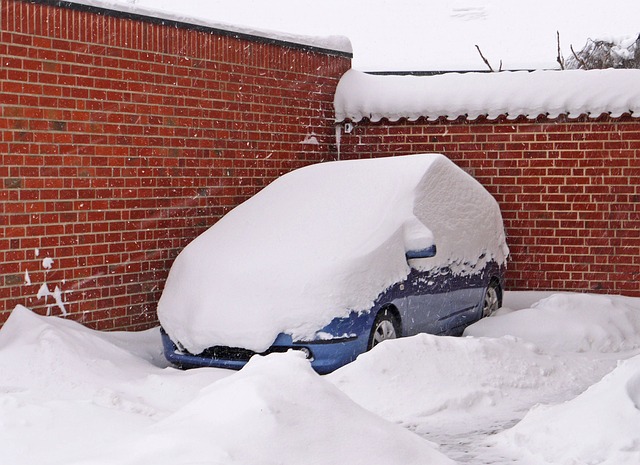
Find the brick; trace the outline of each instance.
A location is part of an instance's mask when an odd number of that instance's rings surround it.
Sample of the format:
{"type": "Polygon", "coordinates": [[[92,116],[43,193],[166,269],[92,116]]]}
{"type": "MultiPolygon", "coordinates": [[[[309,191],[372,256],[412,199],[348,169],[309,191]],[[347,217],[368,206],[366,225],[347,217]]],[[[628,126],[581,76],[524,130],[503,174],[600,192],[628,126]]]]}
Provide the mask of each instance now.
{"type": "MultiPolygon", "coordinates": [[[[252,57],[241,53],[229,55],[237,63],[216,61],[221,54],[209,49],[220,44],[206,33],[142,23],[135,28],[121,26],[131,20],[109,17],[109,29],[117,32],[104,43],[90,43],[101,35],[71,28],[40,30],[48,21],[20,22],[20,39],[0,44],[3,52],[2,88],[4,104],[0,119],[3,187],[2,210],[18,243],[55,249],[57,264],[64,267],[68,284],[83,290],[83,297],[72,305],[74,316],[87,311],[86,320],[102,328],[148,327],[156,323],[153,309],[175,252],[228,210],[285,170],[335,157],[331,119],[333,92],[341,74],[350,67],[349,59],[286,49],[288,66],[282,67],[283,50],[275,45],[264,47],[226,36],[222,41],[232,50],[240,43],[251,46],[255,55],[268,48],[269,58],[261,61],[259,72],[252,57]],[[188,60],[172,49],[189,33],[202,43],[188,60]],[[228,176],[230,192],[218,190],[223,172],[217,165],[224,153],[230,175],[244,176],[243,184],[228,176]],[[170,250],[152,264],[159,272],[143,273],[150,265],[141,245],[170,250]],[[143,38],[171,34],[177,40],[160,44],[130,36],[146,28],[143,38]],[[301,147],[299,141],[310,129],[324,145],[301,147]],[[267,166],[253,163],[257,154],[292,163],[267,166]],[[136,286],[136,295],[112,298],[124,291],[123,280],[136,286]],[[280,71],[292,65],[296,73],[280,71]],[[216,200],[213,206],[200,194],[216,200]],[[149,167],[164,167],[164,171],[152,171],[149,167]],[[160,201],[167,203],[158,211],[160,201]]],[[[59,11],[58,7],[22,2],[25,18],[59,11]]],[[[27,299],[29,293],[9,280],[9,287],[0,286],[0,297],[7,293],[27,299]]],[[[87,19],[91,16],[100,23],[104,17],[76,11],[74,17],[87,19]]],[[[16,248],[14,258],[30,256],[28,251],[16,248]]]]}
{"type": "MultiPolygon", "coordinates": [[[[518,143],[505,143],[505,149],[494,157],[489,153],[479,153],[487,147],[480,147],[476,153],[469,144],[464,154],[457,153],[461,143],[468,143],[468,138],[456,138],[456,131],[446,131],[454,134],[447,142],[452,144],[447,154],[471,172],[491,174],[480,178],[500,202],[512,250],[511,270],[508,277],[510,288],[543,288],[548,285],[569,289],[612,291],[617,283],[607,283],[609,262],[613,259],[611,238],[617,233],[615,240],[627,250],[636,251],[638,246],[630,236],[637,235],[637,222],[620,228],[631,214],[637,214],[638,180],[628,172],[616,171],[637,165],[636,151],[620,150],[613,162],[609,151],[586,153],[580,150],[580,141],[589,141],[581,147],[598,148],[619,148],[632,145],[625,137],[629,124],[637,129],[640,125],[634,121],[611,119],[597,128],[599,132],[593,132],[590,123],[567,123],[559,120],[552,124],[533,124],[509,123],[509,128],[494,127],[504,123],[497,120],[490,135],[484,126],[470,122],[454,122],[449,125],[465,124],[475,136],[475,141],[489,140],[497,134],[508,135],[503,141],[517,141],[518,143]],[[554,268],[549,258],[531,248],[530,244],[553,245],[558,239],[564,244],[553,247],[554,260],[568,261],[564,269],[576,261],[589,261],[588,255],[594,255],[589,267],[598,267],[602,274],[586,276],[584,268],[574,272],[570,279],[581,278],[581,282],[567,282],[548,274],[554,268]],[[543,152],[530,149],[544,147],[532,144],[548,141],[563,142],[554,146],[556,150],[543,152]],[[595,254],[584,247],[598,246],[602,244],[608,252],[595,254]],[[509,221],[509,218],[536,220],[536,224],[509,221]],[[529,265],[534,258],[541,262],[535,269],[529,265]],[[529,246],[519,252],[519,246],[525,244],[529,246]],[[557,221],[561,220],[561,229],[556,229],[557,221]],[[535,167],[546,172],[530,171],[535,167]],[[546,235],[550,229],[556,237],[546,235]],[[497,173],[491,171],[492,166],[499,169],[497,173]]],[[[420,121],[413,123],[396,122],[395,132],[404,129],[409,136],[407,143],[435,130],[432,123],[420,121]]],[[[633,252],[615,254],[615,259],[637,271],[640,260],[633,252]]],[[[360,123],[358,137],[371,139],[385,128],[360,123]]],[[[366,152],[389,156],[393,151],[392,147],[378,145],[373,141],[366,148],[366,152]]],[[[348,144],[341,147],[343,155],[352,149],[348,144]]]]}
{"type": "MultiPolygon", "coordinates": [[[[4,214],[10,213],[8,236],[18,241],[17,257],[32,257],[35,246],[53,248],[69,285],[84,290],[71,309],[77,315],[87,311],[86,321],[105,329],[144,327],[155,324],[153,310],[170,263],[181,248],[220,216],[281,174],[296,167],[336,157],[332,111],[333,90],[341,74],[349,68],[349,59],[287,50],[285,59],[277,45],[259,45],[241,40],[149,24],[124,29],[120,18],[109,18],[109,29],[117,32],[100,43],[89,42],[101,36],[72,29],[39,31],[28,21],[20,22],[20,40],[1,44],[6,72],[28,79],[2,79],[4,105],[0,119],[4,214]],[[189,60],[172,48],[188,35],[201,44],[190,50],[189,60]],[[299,146],[311,126],[321,146],[299,146]],[[141,38],[171,35],[171,39],[160,44],[129,35],[142,28],[141,38]],[[227,51],[246,47],[252,49],[252,55],[227,51]]],[[[640,268],[638,230],[640,122],[630,117],[569,120],[561,116],[552,121],[542,117],[533,121],[518,119],[436,121],[358,122],[353,135],[343,135],[340,148],[343,159],[435,151],[444,153],[486,185],[501,203],[512,253],[507,285],[512,289],[552,289],[612,291],[640,296],[640,289],[627,278],[640,268]]],[[[0,286],[1,306],[25,301],[24,286],[0,286]]],[[[42,4],[23,2],[27,18],[46,9],[42,4]]],[[[75,12],[79,19],[92,15],[87,12],[75,12]]]]}

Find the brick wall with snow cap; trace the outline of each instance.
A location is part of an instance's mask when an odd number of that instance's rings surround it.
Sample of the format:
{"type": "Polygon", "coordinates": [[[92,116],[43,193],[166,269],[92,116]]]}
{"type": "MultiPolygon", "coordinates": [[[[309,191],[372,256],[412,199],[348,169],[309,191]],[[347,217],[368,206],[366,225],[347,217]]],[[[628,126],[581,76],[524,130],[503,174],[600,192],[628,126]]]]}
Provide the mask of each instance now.
{"type": "Polygon", "coordinates": [[[472,73],[424,77],[410,76],[370,76],[353,70],[346,73],[337,90],[335,101],[341,157],[345,159],[427,152],[442,152],[481,182],[500,203],[511,254],[507,275],[507,288],[514,290],[556,290],[604,292],[640,296],[640,119],[640,70],[564,71],[506,73],[472,73]],[[344,122],[349,122],[352,129],[348,134],[343,130],[344,122]]]}
{"type": "Polygon", "coordinates": [[[499,200],[511,248],[508,288],[588,290],[640,295],[640,189],[638,99],[638,70],[596,73],[508,73],[445,77],[460,81],[453,87],[431,76],[417,99],[414,84],[400,78],[406,93],[394,100],[372,100],[370,95],[386,96],[387,78],[373,94],[365,76],[350,70],[342,83],[352,79],[358,84],[345,94],[337,82],[350,68],[350,50],[341,39],[313,40],[214,27],[185,19],[144,16],[134,4],[118,4],[119,12],[99,7],[113,2],[93,0],[75,2],[0,0],[0,96],[3,104],[0,111],[0,213],[0,325],[18,303],[52,315],[66,315],[98,328],[141,328],[156,324],[155,307],[172,260],[182,247],[233,207],[280,175],[297,167],[325,160],[432,152],[443,153],[478,179],[499,200]],[[335,118],[356,124],[351,133],[334,129],[335,118]],[[548,84],[561,75],[562,86],[548,84]]]}
{"type": "Polygon", "coordinates": [[[180,249],[229,210],[281,174],[299,166],[334,158],[333,95],[340,76],[350,67],[350,45],[340,38],[307,38],[224,28],[177,18],[143,16],[134,4],[116,5],[96,0],[72,2],[0,0],[0,100],[1,217],[0,228],[0,326],[18,303],[44,314],[65,315],[97,328],[141,328],[157,324],[155,308],[171,262],[180,249]]]}

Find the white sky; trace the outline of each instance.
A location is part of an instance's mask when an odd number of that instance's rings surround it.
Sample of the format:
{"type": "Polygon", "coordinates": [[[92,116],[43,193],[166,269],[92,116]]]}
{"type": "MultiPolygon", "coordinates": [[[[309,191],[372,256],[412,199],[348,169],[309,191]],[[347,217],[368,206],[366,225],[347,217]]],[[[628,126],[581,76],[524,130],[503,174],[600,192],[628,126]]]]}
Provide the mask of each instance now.
{"type": "Polygon", "coordinates": [[[474,46],[478,44],[495,69],[502,59],[504,69],[555,68],[557,51],[556,31],[560,31],[564,56],[570,55],[570,43],[578,51],[589,37],[634,35],[639,32],[640,3],[636,0],[538,0],[534,2],[518,0],[444,0],[439,2],[426,0],[325,0],[319,1],[306,0],[112,0],[103,3],[120,3],[167,11],[175,15],[190,16],[198,19],[297,34],[316,35],[344,35],[350,38],[354,49],[353,67],[365,71],[392,70],[482,70],[486,68],[474,46]]]}

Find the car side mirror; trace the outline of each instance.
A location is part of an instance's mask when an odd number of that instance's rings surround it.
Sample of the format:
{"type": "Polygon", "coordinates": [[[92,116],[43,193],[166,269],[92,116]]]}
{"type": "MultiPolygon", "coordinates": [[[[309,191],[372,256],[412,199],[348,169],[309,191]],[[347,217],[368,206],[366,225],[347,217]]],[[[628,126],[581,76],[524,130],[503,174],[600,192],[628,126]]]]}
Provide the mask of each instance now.
{"type": "Polygon", "coordinates": [[[411,250],[406,252],[406,260],[416,259],[429,258],[436,256],[436,245],[434,244],[426,248],[418,250],[411,250]]]}

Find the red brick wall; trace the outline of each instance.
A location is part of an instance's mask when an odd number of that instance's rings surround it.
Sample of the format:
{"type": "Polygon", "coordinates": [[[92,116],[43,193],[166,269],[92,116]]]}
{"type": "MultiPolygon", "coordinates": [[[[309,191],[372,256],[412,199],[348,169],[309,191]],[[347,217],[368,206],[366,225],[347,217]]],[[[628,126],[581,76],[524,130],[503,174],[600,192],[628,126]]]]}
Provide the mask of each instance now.
{"type": "Polygon", "coordinates": [[[512,254],[507,279],[508,288],[515,290],[555,290],[592,291],[640,296],[640,120],[627,117],[617,119],[602,117],[594,121],[585,117],[578,120],[559,119],[478,121],[436,121],[358,123],[351,134],[342,134],[340,148],[342,158],[391,155],[425,152],[441,152],[472,174],[495,196],[501,206],[512,254]]]}
{"type": "Polygon", "coordinates": [[[97,328],[143,328],[156,323],[155,306],[173,258],[183,246],[230,209],[291,168],[335,157],[332,98],[339,78],[350,66],[349,56],[207,30],[100,11],[54,6],[59,2],[0,0],[0,112],[0,216],[0,325],[18,303],[43,313],[60,314],[64,311],[53,296],[37,297],[43,283],[51,294],[58,288],[69,316],[97,328]],[[51,268],[45,268],[44,258],[54,259],[51,268]]]}

